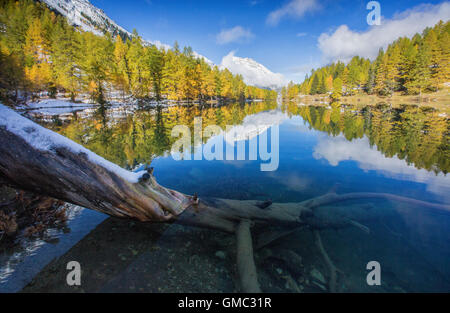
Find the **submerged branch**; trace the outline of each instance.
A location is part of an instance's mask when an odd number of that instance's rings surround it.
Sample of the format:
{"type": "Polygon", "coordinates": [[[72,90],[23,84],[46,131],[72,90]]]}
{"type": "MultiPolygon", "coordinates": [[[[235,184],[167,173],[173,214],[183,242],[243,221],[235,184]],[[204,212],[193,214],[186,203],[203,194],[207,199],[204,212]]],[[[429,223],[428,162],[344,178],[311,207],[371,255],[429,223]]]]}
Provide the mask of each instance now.
{"type": "Polygon", "coordinates": [[[244,293],[260,293],[261,291],[259,284],[258,279],[256,268],[254,261],[253,246],[250,228],[251,222],[247,220],[242,220],[239,225],[236,232],[237,240],[237,265],[240,281],[241,288],[244,293]]]}
{"type": "Polygon", "coordinates": [[[329,193],[319,197],[301,202],[299,205],[305,208],[313,210],[313,209],[330,204],[352,200],[371,199],[383,199],[392,201],[401,202],[415,206],[434,210],[444,212],[450,212],[450,205],[435,203],[428,202],[406,197],[385,193],[379,193],[362,192],[358,193],[351,193],[343,194],[339,195],[335,193],[329,193]]]}
{"type": "Polygon", "coordinates": [[[314,230],[313,232],[314,234],[316,246],[317,246],[329,270],[330,277],[329,280],[329,291],[334,294],[337,290],[337,276],[338,270],[332,261],[325,249],[323,245],[319,230],[314,230]]]}

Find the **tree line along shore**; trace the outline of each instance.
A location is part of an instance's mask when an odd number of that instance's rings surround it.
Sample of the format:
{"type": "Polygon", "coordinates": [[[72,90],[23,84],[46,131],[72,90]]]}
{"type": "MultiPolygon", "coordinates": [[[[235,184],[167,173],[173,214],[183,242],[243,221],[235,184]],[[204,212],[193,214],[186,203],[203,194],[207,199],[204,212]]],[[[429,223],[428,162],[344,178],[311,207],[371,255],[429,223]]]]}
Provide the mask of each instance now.
{"type": "Polygon", "coordinates": [[[380,49],[377,58],[373,61],[357,56],[353,57],[348,64],[339,61],[312,71],[300,85],[292,82],[282,90],[283,99],[294,100],[301,96],[314,99],[327,97],[331,101],[351,101],[352,99],[393,100],[417,102],[449,102],[448,92],[450,85],[450,21],[441,21],[433,27],[425,29],[422,34],[417,34],[411,38],[404,37],[400,38],[388,46],[386,50],[380,49]]]}

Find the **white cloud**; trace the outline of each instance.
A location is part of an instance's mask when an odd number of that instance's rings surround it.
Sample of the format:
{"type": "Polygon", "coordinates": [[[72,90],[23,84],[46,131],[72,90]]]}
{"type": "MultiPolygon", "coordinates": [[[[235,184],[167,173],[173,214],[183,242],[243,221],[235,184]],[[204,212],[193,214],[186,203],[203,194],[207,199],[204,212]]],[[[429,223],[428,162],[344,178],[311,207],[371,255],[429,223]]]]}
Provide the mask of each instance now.
{"type": "Polygon", "coordinates": [[[278,24],[281,20],[286,17],[299,18],[303,17],[306,13],[315,11],[319,9],[320,5],[318,0],[291,0],[280,8],[270,13],[266,20],[267,24],[274,26],[278,24]]]}
{"type": "Polygon", "coordinates": [[[216,39],[217,43],[222,45],[234,42],[243,42],[250,39],[254,37],[254,36],[250,29],[243,28],[242,26],[235,26],[234,28],[222,30],[216,37],[216,39]]]}
{"type": "Polygon", "coordinates": [[[303,32],[299,32],[301,33],[297,33],[296,36],[299,37],[303,37],[307,36],[307,33],[303,32]]]}
{"type": "Polygon", "coordinates": [[[375,59],[381,47],[385,48],[392,42],[399,38],[404,36],[411,37],[417,33],[421,33],[425,28],[433,26],[441,20],[446,21],[450,19],[450,3],[448,1],[438,5],[421,5],[410,10],[405,11],[400,14],[395,15],[392,19],[383,19],[381,26],[373,26],[365,32],[358,32],[350,30],[347,25],[341,25],[334,33],[330,34],[324,33],[319,37],[318,44],[326,61],[335,61],[337,60],[348,61],[354,56],[360,56],[375,59]]]}
{"type": "Polygon", "coordinates": [[[242,75],[246,84],[260,87],[271,88],[276,89],[286,85],[287,81],[285,77],[281,74],[272,72],[261,64],[252,59],[248,58],[244,58],[236,57],[234,50],[222,59],[221,68],[226,68],[234,74],[238,74],[242,75]]]}
{"type": "Polygon", "coordinates": [[[379,151],[371,147],[369,141],[366,137],[349,141],[341,135],[337,137],[322,137],[314,149],[313,155],[315,159],[325,159],[329,162],[331,166],[338,166],[340,162],[351,160],[356,162],[361,169],[367,171],[376,171],[387,177],[399,180],[419,182],[427,185],[427,190],[431,192],[445,197],[446,201],[450,201],[450,197],[448,191],[450,187],[450,178],[441,173],[437,175],[424,169],[418,169],[395,156],[391,158],[386,157],[379,151]]]}

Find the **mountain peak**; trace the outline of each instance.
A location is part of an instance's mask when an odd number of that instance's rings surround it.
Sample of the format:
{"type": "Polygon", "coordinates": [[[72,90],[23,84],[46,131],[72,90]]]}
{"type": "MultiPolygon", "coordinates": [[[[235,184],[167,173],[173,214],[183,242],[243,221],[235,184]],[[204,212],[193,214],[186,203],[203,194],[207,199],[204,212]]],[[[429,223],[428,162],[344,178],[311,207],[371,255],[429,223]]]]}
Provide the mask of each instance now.
{"type": "MultiPolygon", "coordinates": [[[[132,34],[119,25],[106,15],[104,11],[91,4],[89,0],[41,0],[45,3],[52,9],[55,10],[67,18],[72,25],[79,26],[85,31],[91,32],[98,35],[102,35],[109,33],[113,35],[113,37],[119,35],[123,38],[131,38],[132,34]]],[[[144,40],[145,43],[157,46],[158,48],[171,49],[171,46],[158,41],[154,41],[144,40]]],[[[213,65],[213,62],[204,56],[194,51],[194,55],[195,57],[204,59],[208,64],[213,65]]]]}
{"type": "Polygon", "coordinates": [[[85,31],[91,32],[99,35],[103,35],[110,32],[113,36],[119,35],[123,37],[131,37],[131,33],[130,33],[116,23],[105,14],[104,11],[91,4],[89,0],[42,0],[42,2],[46,3],[48,6],[67,18],[71,24],[81,27],[85,31]]]}
{"type": "Polygon", "coordinates": [[[244,58],[236,56],[234,50],[222,59],[221,67],[229,69],[233,73],[242,75],[246,84],[255,86],[263,88],[278,89],[287,84],[286,78],[282,74],[274,73],[264,66],[253,59],[249,58],[244,58]]]}

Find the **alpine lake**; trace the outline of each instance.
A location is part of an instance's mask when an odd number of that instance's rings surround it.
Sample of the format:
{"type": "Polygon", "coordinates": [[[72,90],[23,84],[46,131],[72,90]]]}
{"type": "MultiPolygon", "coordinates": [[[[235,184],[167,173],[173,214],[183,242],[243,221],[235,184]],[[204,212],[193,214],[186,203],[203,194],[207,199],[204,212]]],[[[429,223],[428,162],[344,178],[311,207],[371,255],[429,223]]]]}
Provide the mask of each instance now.
{"type": "MultiPolygon", "coordinates": [[[[300,202],[332,192],[342,194],[359,192],[386,193],[434,203],[450,205],[450,118],[444,113],[432,108],[406,104],[393,107],[386,104],[374,106],[354,105],[310,106],[294,103],[255,102],[246,104],[157,106],[124,106],[76,108],[69,110],[26,113],[36,121],[79,143],[108,160],[130,170],[138,170],[150,165],[158,182],[163,186],[203,198],[270,201],[277,203],[300,202]],[[171,135],[175,125],[185,125],[194,130],[195,117],[202,117],[202,128],[217,124],[223,132],[196,142],[184,160],[175,160],[170,150],[178,138],[171,135]],[[210,160],[194,157],[205,146],[211,147],[212,141],[221,142],[224,148],[232,144],[246,148],[243,160],[210,160]],[[270,161],[249,158],[249,147],[258,139],[267,138],[269,150],[278,157],[276,170],[262,171],[260,167],[270,161]],[[238,132],[233,141],[227,140],[227,125],[238,132]]],[[[112,218],[100,213],[67,204],[66,213],[68,218],[64,227],[50,228],[40,238],[25,239],[0,254],[0,292],[239,292],[236,264],[236,237],[225,233],[175,224],[143,224],[135,221],[112,218]],[[67,265],[71,261],[78,261],[82,269],[81,286],[70,286],[66,283],[67,265]]],[[[319,230],[324,247],[338,271],[336,288],[341,292],[450,292],[450,212],[431,210],[405,203],[380,199],[363,199],[335,203],[329,211],[360,226],[330,227],[319,230]],[[368,284],[371,269],[367,265],[375,260],[380,268],[380,283],[368,284]]],[[[318,248],[311,227],[301,227],[287,235],[279,238],[260,248],[255,242],[255,260],[261,289],[265,292],[328,292],[329,268],[318,248]]],[[[283,231],[277,226],[273,231],[283,231]]]]}

